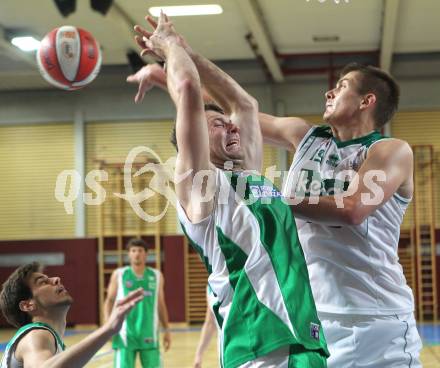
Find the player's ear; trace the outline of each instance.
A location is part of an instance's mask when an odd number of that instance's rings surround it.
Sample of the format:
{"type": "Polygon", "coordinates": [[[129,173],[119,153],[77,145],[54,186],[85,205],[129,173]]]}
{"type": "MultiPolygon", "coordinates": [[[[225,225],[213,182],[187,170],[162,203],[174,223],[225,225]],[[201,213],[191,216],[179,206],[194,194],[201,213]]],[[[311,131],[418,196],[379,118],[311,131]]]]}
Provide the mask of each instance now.
{"type": "Polygon", "coordinates": [[[26,312],[31,312],[35,310],[36,309],[36,305],[34,300],[32,299],[27,299],[29,300],[24,300],[19,302],[19,307],[21,311],[26,312]]]}
{"type": "Polygon", "coordinates": [[[360,105],[361,109],[364,109],[369,107],[375,104],[376,102],[376,96],[372,93],[368,93],[363,97],[360,105]]]}

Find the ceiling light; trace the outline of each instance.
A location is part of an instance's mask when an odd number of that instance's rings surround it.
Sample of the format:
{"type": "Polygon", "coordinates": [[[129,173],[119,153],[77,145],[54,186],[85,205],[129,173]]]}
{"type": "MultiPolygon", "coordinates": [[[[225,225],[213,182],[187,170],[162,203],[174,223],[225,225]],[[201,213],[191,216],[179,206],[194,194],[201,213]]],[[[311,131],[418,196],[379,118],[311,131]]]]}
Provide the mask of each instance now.
{"type": "Polygon", "coordinates": [[[314,42],[338,42],[340,39],[341,38],[337,35],[313,35],[312,38],[314,42]]]}
{"type": "Polygon", "coordinates": [[[15,46],[19,48],[23,51],[34,51],[38,49],[40,45],[40,41],[31,36],[25,36],[21,37],[15,37],[11,39],[11,43],[15,46]]]}
{"type": "Polygon", "coordinates": [[[153,7],[149,8],[150,14],[156,17],[160,16],[161,9],[167,16],[180,16],[203,15],[207,15],[220,14],[224,11],[221,6],[216,4],[209,4],[205,5],[198,5],[176,6],[171,6],[153,7]]]}

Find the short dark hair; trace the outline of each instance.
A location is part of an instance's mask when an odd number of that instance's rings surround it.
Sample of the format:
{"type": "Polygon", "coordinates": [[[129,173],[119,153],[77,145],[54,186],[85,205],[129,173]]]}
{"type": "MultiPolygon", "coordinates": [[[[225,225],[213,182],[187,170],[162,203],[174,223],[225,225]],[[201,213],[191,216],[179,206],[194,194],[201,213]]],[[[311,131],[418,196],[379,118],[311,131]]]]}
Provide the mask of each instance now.
{"type": "Polygon", "coordinates": [[[374,113],[375,125],[377,129],[379,129],[392,119],[398,108],[400,93],[400,89],[397,83],[391,75],[380,69],[372,66],[367,66],[356,63],[350,63],[343,68],[340,74],[340,78],[353,71],[357,72],[361,75],[360,82],[358,85],[358,93],[361,94],[373,93],[376,97],[376,107],[374,113]]]}
{"type": "Polygon", "coordinates": [[[21,266],[13,272],[3,284],[1,293],[0,294],[0,308],[8,323],[18,328],[32,322],[31,316],[26,312],[20,310],[19,303],[25,300],[31,299],[33,295],[29,283],[29,278],[33,273],[42,271],[42,266],[37,262],[32,262],[32,263],[21,266]]]}
{"type": "MultiPolygon", "coordinates": [[[[207,111],[214,111],[223,114],[225,114],[224,110],[216,104],[209,102],[211,103],[206,103],[204,106],[204,110],[207,111]]],[[[174,124],[171,134],[170,138],[170,142],[172,143],[178,153],[178,147],[176,133],[176,124],[174,124]]]]}
{"type": "Polygon", "coordinates": [[[143,240],[139,238],[132,238],[127,242],[126,247],[127,252],[131,247],[140,247],[144,248],[145,251],[148,251],[149,248],[146,242],[143,240]]]}

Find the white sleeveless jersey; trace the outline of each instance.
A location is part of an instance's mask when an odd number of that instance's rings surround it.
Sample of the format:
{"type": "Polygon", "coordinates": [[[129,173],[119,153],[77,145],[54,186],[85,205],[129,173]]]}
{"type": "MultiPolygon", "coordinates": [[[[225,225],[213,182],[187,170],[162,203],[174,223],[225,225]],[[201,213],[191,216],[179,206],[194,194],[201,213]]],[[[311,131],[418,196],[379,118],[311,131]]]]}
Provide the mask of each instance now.
{"type": "Polygon", "coordinates": [[[265,355],[284,346],[293,345],[301,345],[304,349],[319,351],[325,356],[328,354],[323,333],[317,314],[309,281],[305,259],[296,232],[295,220],[288,205],[284,203],[281,193],[264,177],[256,177],[240,173],[224,172],[216,168],[215,179],[217,188],[214,209],[208,217],[197,223],[191,223],[183,209],[178,205],[177,212],[184,231],[194,249],[198,252],[209,274],[208,282],[216,299],[211,299],[210,303],[219,327],[220,351],[221,366],[225,368],[233,368],[265,355]]]}
{"type": "MultiPolygon", "coordinates": [[[[402,268],[398,261],[397,249],[402,219],[410,200],[394,194],[390,199],[374,212],[362,223],[356,226],[330,226],[297,219],[298,234],[305,253],[312,289],[318,311],[331,313],[381,315],[412,312],[414,308],[413,292],[407,285],[402,268]]],[[[341,173],[350,169],[356,172],[365,160],[369,147],[385,137],[376,132],[350,141],[340,142],[333,137],[329,126],[312,127],[302,141],[296,153],[283,189],[283,195],[287,197],[317,195],[331,195],[347,188],[350,182],[342,178],[341,173]]]]}
{"type": "Polygon", "coordinates": [[[4,354],[0,363],[0,368],[23,368],[23,362],[17,360],[15,356],[15,351],[19,342],[25,335],[33,330],[40,329],[47,330],[54,336],[56,349],[55,355],[60,353],[66,349],[65,345],[61,338],[57,333],[52,327],[45,323],[39,322],[34,322],[25,325],[20,328],[6,346],[4,354]]]}

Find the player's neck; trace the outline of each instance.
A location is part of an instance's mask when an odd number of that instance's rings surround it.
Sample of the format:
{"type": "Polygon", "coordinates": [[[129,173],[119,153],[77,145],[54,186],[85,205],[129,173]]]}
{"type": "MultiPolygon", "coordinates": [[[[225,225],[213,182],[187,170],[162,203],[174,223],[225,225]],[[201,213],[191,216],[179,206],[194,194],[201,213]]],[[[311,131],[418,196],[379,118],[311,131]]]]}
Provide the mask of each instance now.
{"type": "Polygon", "coordinates": [[[140,264],[138,265],[132,264],[131,267],[134,273],[138,276],[143,276],[144,272],[146,268],[145,264],[140,264]]]}
{"type": "Polygon", "coordinates": [[[363,137],[371,133],[375,130],[374,122],[359,122],[359,123],[347,125],[348,124],[331,124],[331,127],[333,135],[336,139],[342,142],[358,138],[363,137]]]}
{"type": "Polygon", "coordinates": [[[215,160],[211,159],[211,163],[216,167],[221,170],[228,171],[243,171],[244,169],[244,161],[242,160],[237,159],[225,161],[221,160],[215,160]]]}
{"type": "Polygon", "coordinates": [[[50,326],[51,328],[57,332],[60,337],[63,337],[65,332],[66,324],[66,320],[67,310],[64,314],[62,311],[58,313],[52,311],[49,316],[37,316],[32,319],[32,322],[37,322],[44,323],[50,326]]]}

